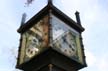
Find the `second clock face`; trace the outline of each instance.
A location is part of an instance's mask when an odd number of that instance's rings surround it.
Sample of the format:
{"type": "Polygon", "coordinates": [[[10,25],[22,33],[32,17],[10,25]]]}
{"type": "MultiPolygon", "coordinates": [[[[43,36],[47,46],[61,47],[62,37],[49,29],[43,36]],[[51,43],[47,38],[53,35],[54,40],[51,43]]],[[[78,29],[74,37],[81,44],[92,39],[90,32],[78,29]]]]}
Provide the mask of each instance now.
{"type": "Polygon", "coordinates": [[[57,18],[58,17],[52,16],[52,24],[51,22],[52,30],[52,34],[53,40],[52,45],[53,43],[54,48],[60,51],[61,51],[61,53],[65,54],[63,55],[67,55],[67,56],[75,59],[78,58],[77,52],[78,54],[77,48],[77,44],[76,39],[79,33],[73,29],[71,28],[65,23],[57,18]]]}
{"type": "Polygon", "coordinates": [[[26,43],[25,50],[25,58],[24,56],[25,60],[26,61],[27,61],[31,59],[33,57],[37,55],[45,49],[46,49],[46,45],[47,46],[49,41],[48,40],[48,28],[47,17],[46,17],[42,20],[41,20],[27,31],[28,32],[24,33],[26,38],[26,42],[24,43],[26,43]]]}
{"type": "Polygon", "coordinates": [[[27,44],[26,53],[27,57],[31,58],[32,57],[37,54],[40,50],[40,49],[42,42],[41,43],[42,39],[40,38],[41,39],[37,38],[37,35],[29,35],[28,33],[27,44]]]}

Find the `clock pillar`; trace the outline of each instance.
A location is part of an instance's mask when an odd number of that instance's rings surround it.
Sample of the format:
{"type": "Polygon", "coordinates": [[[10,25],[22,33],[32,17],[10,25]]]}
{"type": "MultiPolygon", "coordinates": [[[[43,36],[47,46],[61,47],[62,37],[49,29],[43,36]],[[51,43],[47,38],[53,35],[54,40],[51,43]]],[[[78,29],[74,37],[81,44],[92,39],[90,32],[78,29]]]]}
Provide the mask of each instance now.
{"type": "MultiPolygon", "coordinates": [[[[53,65],[54,64],[50,64],[48,65],[45,67],[44,67],[38,71],[67,71],[65,70],[60,68],[53,65]]],[[[72,69],[74,70],[69,70],[72,71],[78,71],[76,70],[72,69]]],[[[35,71],[34,69],[33,71],[35,71]]]]}
{"type": "MultiPolygon", "coordinates": [[[[40,69],[39,71],[66,71],[62,69],[57,67],[52,64],[50,64],[40,69]]],[[[34,69],[34,71],[35,71],[35,70],[34,69]]]]}

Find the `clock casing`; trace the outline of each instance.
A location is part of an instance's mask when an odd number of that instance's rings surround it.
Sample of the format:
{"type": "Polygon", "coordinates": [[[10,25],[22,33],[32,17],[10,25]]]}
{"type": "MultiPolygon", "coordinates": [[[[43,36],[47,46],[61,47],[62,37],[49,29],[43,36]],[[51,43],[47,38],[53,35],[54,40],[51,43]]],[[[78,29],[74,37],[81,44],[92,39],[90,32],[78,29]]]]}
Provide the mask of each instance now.
{"type": "Polygon", "coordinates": [[[51,64],[59,68],[64,70],[65,71],[69,71],[73,70],[76,71],[84,67],[86,67],[85,56],[84,51],[84,47],[83,45],[81,33],[84,31],[84,28],[76,22],[70,18],[58,9],[53,5],[52,4],[48,4],[40,11],[34,16],[19,28],[18,31],[21,35],[18,57],[17,61],[17,65],[16,67],[25,71],[41,71],[41,69],[46,67],[50,64],[51,64]]]}

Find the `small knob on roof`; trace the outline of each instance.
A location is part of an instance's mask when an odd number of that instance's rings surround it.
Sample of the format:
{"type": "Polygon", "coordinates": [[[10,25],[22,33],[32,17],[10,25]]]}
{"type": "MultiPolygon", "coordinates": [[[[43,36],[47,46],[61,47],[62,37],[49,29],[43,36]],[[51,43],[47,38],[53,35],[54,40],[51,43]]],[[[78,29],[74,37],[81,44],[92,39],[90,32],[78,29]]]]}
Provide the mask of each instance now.
{"type": "Polygon", "coordinates": [[[26,20],[26,15],[27,17],[26,13],[23,13],[22,16],[21,25],[23,25],[24,24],[26,20]]]}
{"type": "Polygon", "coordinates": [[[75,12],[77,23],[81,26],[80,16],[78,11],[75,12]]]}

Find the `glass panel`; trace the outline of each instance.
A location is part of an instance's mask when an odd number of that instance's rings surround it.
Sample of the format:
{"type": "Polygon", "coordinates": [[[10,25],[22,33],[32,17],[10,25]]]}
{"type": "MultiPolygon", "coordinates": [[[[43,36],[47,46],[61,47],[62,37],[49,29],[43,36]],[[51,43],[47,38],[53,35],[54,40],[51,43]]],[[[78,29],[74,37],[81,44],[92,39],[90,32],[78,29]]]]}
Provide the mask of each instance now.
{"type": "Polygon", "coordinates": [[[52,24],[51,22],[52,28],[52,30],[53,40],[57,39],[60,35],[64,34],[67,30],[64,25],[62,25],[60,21],[53,17],[52,20],[52,24]]]}

